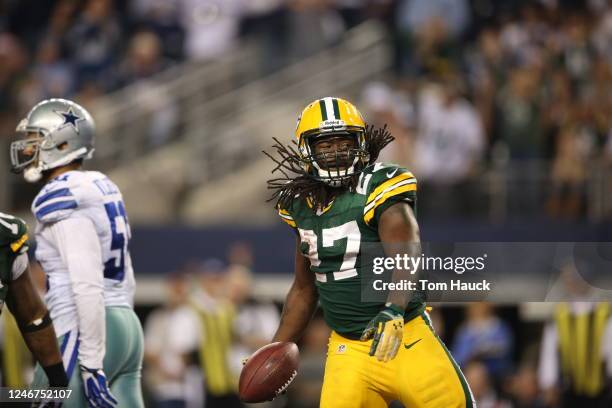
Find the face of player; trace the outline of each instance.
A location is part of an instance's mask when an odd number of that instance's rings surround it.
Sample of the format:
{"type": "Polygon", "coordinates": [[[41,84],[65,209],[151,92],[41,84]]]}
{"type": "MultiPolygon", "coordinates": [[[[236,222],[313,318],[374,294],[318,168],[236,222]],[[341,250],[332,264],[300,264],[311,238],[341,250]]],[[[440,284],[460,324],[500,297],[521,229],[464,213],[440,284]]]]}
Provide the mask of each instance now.
{"type": "Polygon", "coordinates": [[[353,164],[353,157],[350,151],[356,148],[356,141],[354,137],[349,135],[332,135],[314,141],[311,147],[318,164],[322,169],[326,170],[333,169],[344,170],[353,164]]]}

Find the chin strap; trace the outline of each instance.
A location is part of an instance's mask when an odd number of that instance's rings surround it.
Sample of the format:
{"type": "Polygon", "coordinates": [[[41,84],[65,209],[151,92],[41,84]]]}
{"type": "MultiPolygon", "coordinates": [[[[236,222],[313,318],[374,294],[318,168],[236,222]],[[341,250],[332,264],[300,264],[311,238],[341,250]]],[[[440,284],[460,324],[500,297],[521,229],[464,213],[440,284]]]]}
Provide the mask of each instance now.
{"type": "Polygon", "coordinates": [[[41,180],[42,176],[42,171],[39,167],[35,167],[31,166],[31,167],[26,168],[23,173],[24,179],[29,183],[35,183],[41,180]]]}

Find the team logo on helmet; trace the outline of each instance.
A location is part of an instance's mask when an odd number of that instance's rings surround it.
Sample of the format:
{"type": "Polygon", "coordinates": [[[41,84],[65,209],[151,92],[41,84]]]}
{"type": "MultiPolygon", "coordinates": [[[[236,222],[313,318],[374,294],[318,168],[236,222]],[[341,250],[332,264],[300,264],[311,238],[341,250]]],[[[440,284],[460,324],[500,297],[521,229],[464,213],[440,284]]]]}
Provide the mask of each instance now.
{"type": "Polygon", "coordinates": [[[346,128],[346,124],[343,120],[337,119],[330,119],[332,120],[327,120],[320,122],[319,127],[321,132],[331,131],[338,130],[343,130],[346,128]]]}
{"type": "Polygon", "coordinates": [[[71,126],[75,131],[77,133],[79,133],[78,122],[86,119],[77,115],[74,111],[72,107],[69,107],[67,112],[60,111],[56,110],[53,111],[64,118],[64,123],[58,128],[61,129],[67,126],[71,126]]]}

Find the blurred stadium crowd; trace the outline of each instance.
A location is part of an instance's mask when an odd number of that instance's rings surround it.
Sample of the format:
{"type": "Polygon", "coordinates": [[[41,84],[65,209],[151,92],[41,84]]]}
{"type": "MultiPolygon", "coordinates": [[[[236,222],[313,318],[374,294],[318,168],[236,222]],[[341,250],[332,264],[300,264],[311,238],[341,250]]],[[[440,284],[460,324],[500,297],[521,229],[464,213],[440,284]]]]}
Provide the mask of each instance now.
{"type": "Polygon", "coordinates": [[[473,2],[461,1],[406,1],[399,4],[393,16],[396,59],[396,77],[386,83],[375,83],[366,88],[363,99],[377,115],[379,122],[392,124],[393,134],[406,146],[392,158],[414,169],[419,178],[423,214],[470,216],[483,210],[477,206],[482,194],[469,182],[482,176],[484,168],[505,170],[511,185],[507,194],[516,198],[509,212],[524,216],[546,213],[554,217],[575,219],[585,215],[589,174],[598,164],[610,166],[612,155],[612,48],[612,9],[609,2],[586,1],[574,2],[473,2]],[[462,191],[467,197],[462,206],[452,202],[462,191]]]}
{"type": "Polygon", "coordinates": [[[266,59],[269,68],[277,67],[324,48],[339,38],[344,29],[365,19],[365,1],[351,1],[304,0],[296,1],[274,0],[253,1],[243,0],[210,1],[206,0],[62,0],[43,2],[2,0],[0,4],[0,56],[1,60],[0,85],[1,92],[0,111],[5,134],[11,134],[11,127],[17,113],[21,114],[39,99],[57,96],[69,97],[83,102],[159,72],[171,65],[187,60],[207,61],[228,52],[240,42],[258,39],[267,50],[266,59]]]}
{"type": "MultiPolygon", "coordinates": [[[[243,43],[252,41],[259,46],[261,71],[269,73],[341,41],[343,32],[366,20],[379,20],[388,28],[394,51],[394,69],[388,76],[364,86],[360,103],[372,123],[388,123],[398,141],[386,158],[407,165],[420,177],[424,214],[469,216],[482,213],[483,181],[502,172],[507,183],[504,195],[515,196],[508,211],[522,216],[547,214],[559,218],[584,218],[593,202],[604,200],[610,186],[597,184],[601,171],[608,171],[612,162],[612,46],[612,8],[607,0],[492,1],[488,0],[229,0],[221,1],[179,0],[62,0],[46,2],[4,0],[0,4],[0,132],[10,136],[17,119],[36,101],[53,96],[71,97],[86,105],[94,98],[150,76],[183,61],[210,61],[243,43]],[[460,204],[449,198],[468,191],[460,204]]],[[[608,207],[598,213],[599,219],[610,216],[608,207]]]]}

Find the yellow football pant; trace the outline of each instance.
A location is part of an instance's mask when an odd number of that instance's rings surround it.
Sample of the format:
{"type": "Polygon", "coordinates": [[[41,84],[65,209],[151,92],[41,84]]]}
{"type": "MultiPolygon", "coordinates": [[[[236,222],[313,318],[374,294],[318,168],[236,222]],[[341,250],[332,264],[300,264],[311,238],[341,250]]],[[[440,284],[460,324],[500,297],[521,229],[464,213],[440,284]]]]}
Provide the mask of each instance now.
{"type": "Polygon", "coordinates": [[[470,408],[475,407],[471,393],[463,375],[446,348],[431,327],[428,315],[423,314],[406,323],[404,329],[403,344],[394,360],[384,363],[369,355],[371,341],[364,342],[347,339],[333,331],[329,343],[320,408],[370,408],[387,407],[392,400],[400,400],[406,408],[470,408]]]}

